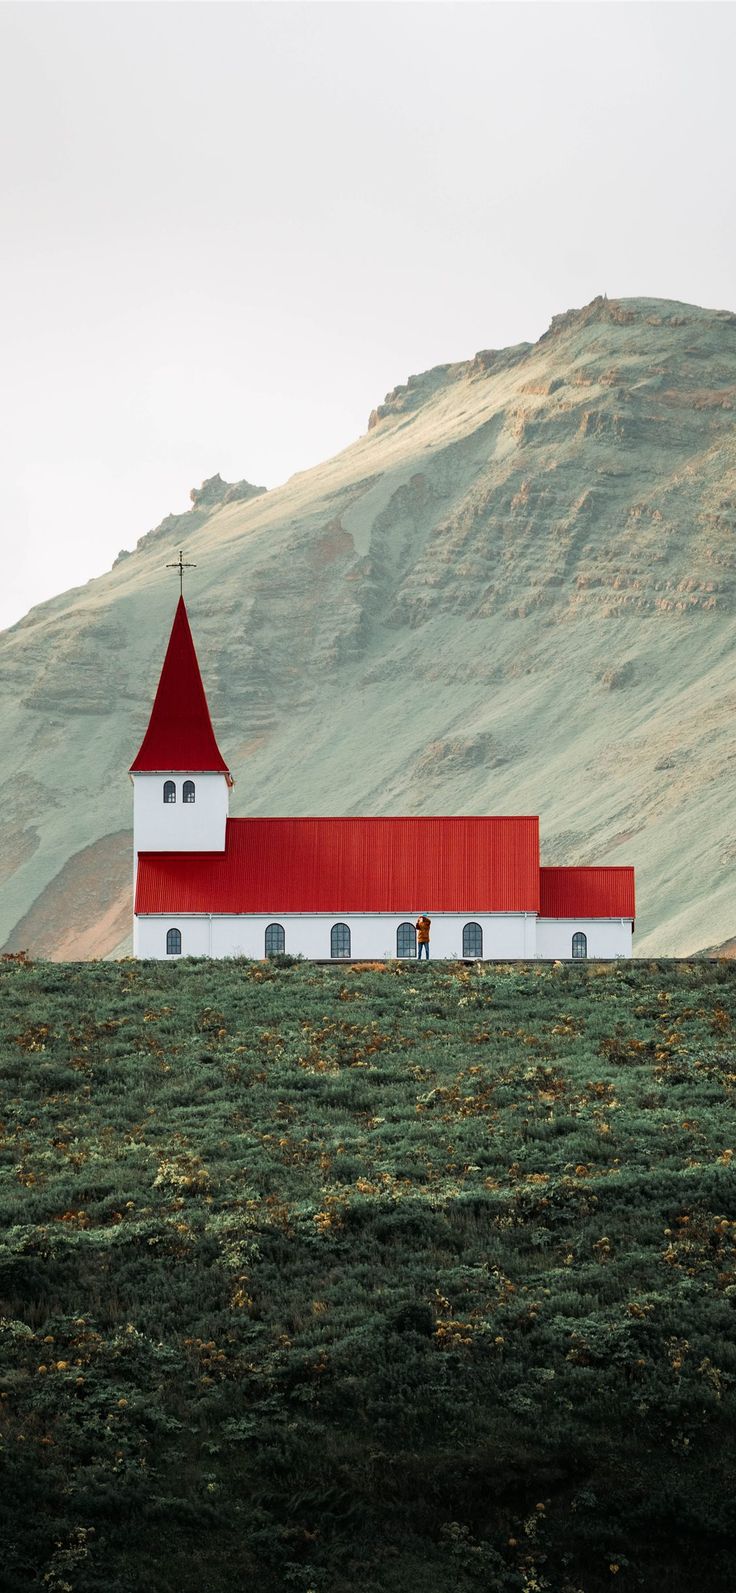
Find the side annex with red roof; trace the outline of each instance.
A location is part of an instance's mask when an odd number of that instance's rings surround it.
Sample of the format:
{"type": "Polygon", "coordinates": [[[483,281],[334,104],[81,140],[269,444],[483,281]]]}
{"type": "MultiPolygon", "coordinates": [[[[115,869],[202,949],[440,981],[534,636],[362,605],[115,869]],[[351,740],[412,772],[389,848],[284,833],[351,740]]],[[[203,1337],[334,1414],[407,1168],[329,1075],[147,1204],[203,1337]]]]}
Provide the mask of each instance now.
{"type": "Polygon", "coordinates": [[[431,956],[492,959],[630,956],[635,912],[633,868],[540,868],[538,817],[529,816],[229,818],[228,809],[232,776],[217,745],[183,596],[178,604],[148,727],[133,765],[135,885],[134,951],[141,958],[192,955],[261,957],[279,952],[319,959],[376,959],[417,956],[416,918],[425,913],[431,918],[431,956]]]}

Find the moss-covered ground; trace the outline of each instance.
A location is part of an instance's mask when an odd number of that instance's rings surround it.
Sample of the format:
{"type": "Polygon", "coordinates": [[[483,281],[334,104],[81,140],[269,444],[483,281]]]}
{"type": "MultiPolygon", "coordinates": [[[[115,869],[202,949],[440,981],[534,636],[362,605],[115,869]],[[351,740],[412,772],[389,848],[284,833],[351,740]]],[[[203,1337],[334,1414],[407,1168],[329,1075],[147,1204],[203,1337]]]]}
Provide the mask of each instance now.
{"type": "Polygon", "coordinates": [[[67,1593],[472,1593],[598,1593],[602,1589],[716,1593],[736,1586],[736,1181],[736,967],[726,964],[284,966],[196,961],[177,964],[3,964],[0,970],[2,1066],[2,1588],[67,1593]]]}

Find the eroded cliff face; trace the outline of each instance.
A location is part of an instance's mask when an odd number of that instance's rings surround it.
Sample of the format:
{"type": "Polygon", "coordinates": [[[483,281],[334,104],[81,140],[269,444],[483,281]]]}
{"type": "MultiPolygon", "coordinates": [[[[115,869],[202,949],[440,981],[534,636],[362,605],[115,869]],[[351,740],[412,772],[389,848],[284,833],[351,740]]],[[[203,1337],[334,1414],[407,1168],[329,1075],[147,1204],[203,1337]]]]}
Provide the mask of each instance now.
{"type": "Polygon", "coordinates": [[[728,939],[736,927],[732,898],[734,778],[736,502],[736,316],[662,301],[597,301],[556,318],[541,341],[436,368],[394,390],[371,415],[368,433],[342,454],[271,492],[214,478],[192,493],[192,511],[164,521],[104,577],[40,607],[0,638],[4,798],[11,817],[0,838],[0,941],[62,956],[69,942],[60,905],[68,892],[76,942],[91,956],[120,948],[121,834],[130,825],[129,763],[145,728],[177,595],[166,565],[182,546],[196,563],[186,596],[219,741],[236,777],[233,812],[540,812],[545,861],[636,863],[641,907],[636,950],[684,953],[728,939]],[[90,855],[99,860],[103,894],[72,890],[77,856],[76,874],[87,879],[90,855]]]}

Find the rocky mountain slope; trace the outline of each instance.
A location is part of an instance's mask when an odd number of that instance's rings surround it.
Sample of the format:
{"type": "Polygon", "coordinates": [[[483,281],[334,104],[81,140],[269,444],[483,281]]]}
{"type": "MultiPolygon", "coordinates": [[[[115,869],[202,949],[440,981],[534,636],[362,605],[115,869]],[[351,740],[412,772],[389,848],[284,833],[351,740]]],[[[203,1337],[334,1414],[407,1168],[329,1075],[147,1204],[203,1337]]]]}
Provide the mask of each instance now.
{"type": "Polygon", "coordinates": [[[556,318],[541,340],[413,376],[371,414],[367,434],[337,457],[269,492],[213,478],[194,494],[190,513],[168,518],[101,578],[46,603],[0,637],[0,721],[4,822],[0,836],[0,942],[57,956],[93,956],[126,949],[129,922],[131,792],[125,773],[145,727],[179,588],[166,566],[182,546],[198,567],[187,580],[189,609],[219,740],[235,774],[234,813],[540,812],[544,862],[634,862],[638,870],[638,952],[688,953],[735,935],[736,773],[736,316],[663,300],[597,301],[556,318]]]}

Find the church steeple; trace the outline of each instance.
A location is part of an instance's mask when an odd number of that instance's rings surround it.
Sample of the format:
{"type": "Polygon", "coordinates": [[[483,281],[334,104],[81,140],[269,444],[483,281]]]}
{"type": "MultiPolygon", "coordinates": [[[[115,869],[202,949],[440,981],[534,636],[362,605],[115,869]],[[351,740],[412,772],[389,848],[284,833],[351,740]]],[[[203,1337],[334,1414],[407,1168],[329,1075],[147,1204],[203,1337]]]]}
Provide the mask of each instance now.
{"type": "Polygon", "coordinates": [[[216,741],[190,627],[183,594],[179,600],[148,727],[137,755],[131,766],[131,773],[178,772],[224,774],[230,782],[229,772],[216,741]]]}
{"type": "Polygon", "coordinates": [[[230,788],[233,782],[216,741],[184,601],[180,595],[146,734],[130,771],[133,786],[135,871],[141,852],[213,853],[225,850],[230,788]]]}

